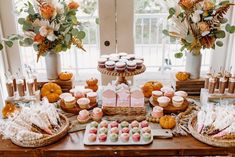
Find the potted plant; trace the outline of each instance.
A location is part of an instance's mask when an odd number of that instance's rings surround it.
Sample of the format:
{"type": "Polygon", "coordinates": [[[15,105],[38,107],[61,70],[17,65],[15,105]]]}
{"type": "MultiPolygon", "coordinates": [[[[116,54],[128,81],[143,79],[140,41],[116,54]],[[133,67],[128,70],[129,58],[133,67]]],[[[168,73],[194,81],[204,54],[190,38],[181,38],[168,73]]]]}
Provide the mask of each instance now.
{"type": "MultiPolygon", "coordinates": [[[[34,3],[27,2],[21,11],[26,13],[26,17],[20,18],[19,17],[18,22],[22,27],[23,34],[14,34],[5,39],[1,40],[9,47],[13,46],[13,41],[18,40],[21,46],[32,46],[37,53],[37,62],[41,56],[45,56],[46,70],[48,79],[57,79],[59,73],[61,69],[59,52],[65,51],[71,48],[71,45],[74,45],[78,48],[84,50],[82,40],[85,36],[85,32],[81,30],[81,24],[78,20],[76,16],[76,12],[78,11],[79,5],[77,2],[73,1],[66,3],[65,0],[35,0],[34,3]]],[[[0,43],[0,50],[4,47],[0,41],[0,43]]]]}
{"type": "Polygon", "coordinates": [[[225,24],[229,21],[225,17],[226,13],[233,4],[228,1],[221,1],[218,3],[216,3],[212,0],[179,0],[179,2],[169,0],[167,1],[175,2],[172,7],[169,8],[169,14],[168,19],[172,20],[173,26],[173,30],[163,30],[163,33],[173,38],[179,39],[182,46],[179,52],[175,54],[175,57],[180,58],[183,56],[183,52],[186,48],[186,71],[190,73],[190,79],[196,79],[200,77],[201,61],[201,49],[215,49],[216,45],[222,48],[223,44],[221,39],[226,37],[225,31],[231,33],[235,33],[235,26],[231,26],[230,24],[225,24]]]}

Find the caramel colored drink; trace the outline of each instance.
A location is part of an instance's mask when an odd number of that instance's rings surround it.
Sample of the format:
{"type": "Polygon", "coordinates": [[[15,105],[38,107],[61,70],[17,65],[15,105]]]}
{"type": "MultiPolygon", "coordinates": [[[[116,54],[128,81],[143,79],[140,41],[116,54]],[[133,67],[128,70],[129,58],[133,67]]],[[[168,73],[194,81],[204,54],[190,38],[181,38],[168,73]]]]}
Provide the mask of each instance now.
{"type": "Polygon", "coordinates": [[[14,95],[14,88],[13,81],[9,79],[9,80],[6,81],[6,85],[7,91],[9,97],[13,97],[14,95]]]}
{"type": "Polygon", "coordinates": [[[32,79],[28,79],[27,82],[28,92],[30,96],[34,95],[34,80],[32,79]]]}
{"type": "Polygon", "coordinates": [[[210,78],[209,81],[209,88],[208,89],[210,94],[213,94],[215,91],[215,86],[216,82],[215,78],[210,78]]]}
{"type": "Polygon", "coordinates": [[[25,96],[24,83],[25,82],[21,79],[17,79],[16,82],[18,93],[20,97],[21,97],[25,96]]]}
{"type": "Polygon", "coordinates": [[[233,94],[235,91],[235,78],[230,78],[229,81],[228,89],[228,93],[233,94]]]}
{"type": "Polygon", "coordinates": [[[205,78],[205,81],[204,88],[207,89],[209,88],[209,82],[210,76],[208,74],[205,78]]]}
{"type": "Polygon", "coordinates": [[[219,88],[219,92],[220,94],[224,94],[225,92],[227,81],[227,79],[225,78],[220,78],[219,88]]]}

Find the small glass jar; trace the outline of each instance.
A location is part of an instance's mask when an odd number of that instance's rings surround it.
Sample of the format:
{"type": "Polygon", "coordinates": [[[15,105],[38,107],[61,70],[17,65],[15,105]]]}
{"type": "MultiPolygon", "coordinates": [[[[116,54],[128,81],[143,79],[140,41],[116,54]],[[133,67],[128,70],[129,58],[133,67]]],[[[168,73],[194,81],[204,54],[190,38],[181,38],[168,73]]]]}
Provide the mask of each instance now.
{"type": "Polygon", "coordinates": [[[212,75],[208,75],[208,73],[205,78],[204,88],[207,89],[209,88],[209,80],[211,76],[212,75]]]}
{"type": "Polygon", "coordinates": [[[233,94],[235,91],[235,78],[233,77],[232,76],[229,80],[228,91],[228,93],[233,94]]]}
{"type": "Polygon", "coordinates": [[[224,94],[225,92],[227,80],[227,78],[225,77],[221,78],[220,77],[219,88],[219,92],[220,94],[224,94]]]}
{"type": "Polygon", "coordinates": [[[215,85],[215,89],[219,89],[220,79],[222,78],[222,74],[220,73],[219,72],[215,78],[216,84],[215,85]]]}
{"type": "Polygon", "coordinates": [[[209,88],[208,89],[210,94],[213,94],[215,91],[215,86],[216,82],[215,78],[211,77],[209,80],[209,88]]]}

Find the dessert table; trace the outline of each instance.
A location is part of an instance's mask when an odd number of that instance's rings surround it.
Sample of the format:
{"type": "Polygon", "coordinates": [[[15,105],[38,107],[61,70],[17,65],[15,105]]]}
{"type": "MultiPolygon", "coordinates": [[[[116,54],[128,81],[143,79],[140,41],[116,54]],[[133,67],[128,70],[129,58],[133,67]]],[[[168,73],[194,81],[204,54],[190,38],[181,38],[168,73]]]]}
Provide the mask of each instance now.
{"type": "Polygon", "coordinates": [[[212,147],[202,143],[196,140],[191,136],[183,137],[175,137],[172,139],[154,139],[153,143],[149,145],[143,146],[85,146],[83,143],[83,138],[84,132],[80,130],[80,132],[68,134],[66,137],[54,144],[44,147],[32,149],[26,148],[22,148],[12,144],[10,140],[4,140],[0,139],[0,157],[31,157],[29,156],[37,157],[60,157],[77,156],[81,157],[100,156],[104,157],[105,156],[154,156],[171,155],[175,156],[180,155],[191,155],[195,156],[216,155],[228,155],[235,154],[235,148],[222,148],[212,147]]]}

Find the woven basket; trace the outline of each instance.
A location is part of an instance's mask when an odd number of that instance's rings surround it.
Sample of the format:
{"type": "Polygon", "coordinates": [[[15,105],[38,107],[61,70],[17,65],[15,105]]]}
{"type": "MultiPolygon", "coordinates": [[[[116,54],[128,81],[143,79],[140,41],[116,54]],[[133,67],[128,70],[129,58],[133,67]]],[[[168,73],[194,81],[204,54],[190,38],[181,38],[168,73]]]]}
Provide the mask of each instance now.
{"type": "Polygon", "coordinates": [[[103,106],[102,111],[103,109],[104,114],[109,116],[114,115],[122,115],[131,116],[146,115],[146,108],[144,107],[109,107],[103,106]]]}
{"type": "Polygon", "coordinates": [[[203,135],[198,133],[196,127],[197,118],[195,114],[189,121],[188,126],[188,128],[192,136],[198,140],[204,143],[212,146],[221,147],[235,147],[235,139],[219,139],[213,138],[209,136],[203,135]]]}
{"type": "Polygon", "coordinates": [[[11,139],[12,142],[17,145],[23,147],[33,148],[45,146],[56,142],[62,138],[66,135],[69,129],[69,120],[64,115],[60,114],[60,116],[62,124],[61,128],[60,128],[56,134],[54,134],[51,136],[46,137],[41,139],[28,141],[19,141],[14,138],[11,139]]]}

